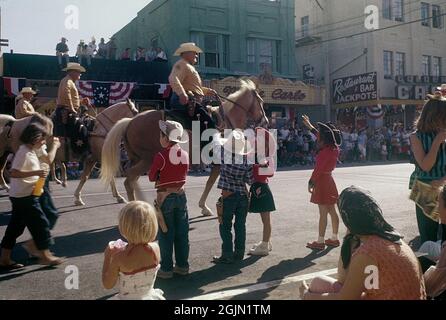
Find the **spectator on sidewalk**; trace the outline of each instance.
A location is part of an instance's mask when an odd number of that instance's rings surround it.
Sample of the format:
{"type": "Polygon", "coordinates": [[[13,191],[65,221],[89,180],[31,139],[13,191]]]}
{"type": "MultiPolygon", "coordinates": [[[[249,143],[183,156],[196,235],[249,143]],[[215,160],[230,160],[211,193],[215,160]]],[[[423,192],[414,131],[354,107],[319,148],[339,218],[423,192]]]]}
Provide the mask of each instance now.
{"type": "Polygon", "coordinates": [[[88,48],[87,53],[90,58],[90,59],[95,57],[97,53],[97,50],[96,39],[93,37],[91,41],[88,45],[88,48]]]}
{"type": "Polygon", "coordinates": [[[131,59],[131,51],[130,53],[131,48],[126,48],[122,54],[121,56],[121,60],[128,61],[132,60],[131,59]]]}
{"type": "Polygon", "coordinates": [[[106,43],[104,38],[101,38],[100,42],[98,46],[98,51],[96,57],[96,58],[105,59],[107,58],[108,54],[108,47],[106,43]]]}
{"type": "Polygon", "coordinates": [[[109,42],[107,46],[108,54],[108,59],[111,60],[116,60],[117,50],[118,49],[116,43],[115,44],[115,39],[116,38],[112,37],[109,42]]]}
{"type": "Polygon", "coordinates": [[[89,45],[85,44],[84,40],[80,40],[80,42],[77,48],[76,57],[78,58],[78,62],[81,66],[84,59],[85,60],[86,60],[88,66],[90,66],[91,62],[91,58],[88,53],[88,46],[89,45]]]}
{"type": "Polygon", "coordinates": [[[304,282],[301,288],[301,296],[306,300],[426,300],[425,284],[422,271],[418,261],[411,248],[402,240],[402,236],[384,219],[381,208],[369,192],[357,187],[350,187],[343,191],[340,196],[338,205],[344,223],[349,232],[344,239],[341,251],[341,258],[337,280],[327,277],[314,279],[309,287],[304,282]],[[370,277],[375,274],[376,278],[372,281],[370,277]]]}
{"type": "Polygon", "coordinates": [[[155,61],[162,62],[166,62],[168,61],[166,53],[159,47],[156,50],[156,56],[155,61]]]}

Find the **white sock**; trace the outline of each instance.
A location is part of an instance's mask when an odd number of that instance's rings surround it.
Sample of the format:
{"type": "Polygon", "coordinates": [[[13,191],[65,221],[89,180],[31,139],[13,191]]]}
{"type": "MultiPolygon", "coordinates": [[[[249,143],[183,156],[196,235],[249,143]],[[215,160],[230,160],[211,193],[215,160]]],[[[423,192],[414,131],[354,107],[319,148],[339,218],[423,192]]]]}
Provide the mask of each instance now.
{"type": "Polygon", "coordinates": [[[338,241],[339,240],[338,235],[339,234],[333,234],[331,238],[331,240],[336,241],[338,241]]]}
{"type": "Polygon", "coordinates": [[[325,237],[318,237],[318,241],[316,242],[321,243],[325,243],[325,237]]]}

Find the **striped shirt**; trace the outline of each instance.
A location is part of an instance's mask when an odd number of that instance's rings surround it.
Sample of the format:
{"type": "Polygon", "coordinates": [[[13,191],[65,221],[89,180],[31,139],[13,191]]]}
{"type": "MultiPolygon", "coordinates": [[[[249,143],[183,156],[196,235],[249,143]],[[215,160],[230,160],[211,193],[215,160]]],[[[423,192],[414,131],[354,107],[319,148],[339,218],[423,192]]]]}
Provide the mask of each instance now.
{"type": "MultiPolygon", "coordinates": [[[[415,170],[412,174],[410,178],[410,188],[411,188],[416,178],[423,182],[429,182],[441,179],[446,177],[446,145],[444,142],[440,147],[438,152],[436,161],[432,169],[428,172],[423,171],[415,162],[415,170]]],[[[425,153],[427,154],[431,148],[437,134],[436,132],[428,133],[416,132],[416,136],[421,142],[425,153]]]]}
{"type": "Polygon", "coordinates": [[[247,162],[247,157],[245,156],[242,160],[239,156],[236,162],[235,159],[238,157],[232,157],[232,155],[226,155],[223,148],[222,162],[220,170],[220,178],[218,184],[218,189],[219,189],[231,192],[238,192],[242,194],[247,194],[246,184],[251,185],[253,182],[253,165],[249,165],[247,162]]]}

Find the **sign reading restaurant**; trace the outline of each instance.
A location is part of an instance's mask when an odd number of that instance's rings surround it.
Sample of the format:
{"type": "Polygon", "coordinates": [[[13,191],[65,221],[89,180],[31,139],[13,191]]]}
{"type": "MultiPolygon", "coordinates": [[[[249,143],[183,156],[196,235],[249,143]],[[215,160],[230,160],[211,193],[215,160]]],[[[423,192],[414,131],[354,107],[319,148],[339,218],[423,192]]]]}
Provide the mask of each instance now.
{"type": "Polygon", "coordinates": [[[333,104],[342,104],[355,102],[359,102],[378,99],[377,76],[377,72],[367,73],[358,75],[341,78],[333,81],[333,104]]]}

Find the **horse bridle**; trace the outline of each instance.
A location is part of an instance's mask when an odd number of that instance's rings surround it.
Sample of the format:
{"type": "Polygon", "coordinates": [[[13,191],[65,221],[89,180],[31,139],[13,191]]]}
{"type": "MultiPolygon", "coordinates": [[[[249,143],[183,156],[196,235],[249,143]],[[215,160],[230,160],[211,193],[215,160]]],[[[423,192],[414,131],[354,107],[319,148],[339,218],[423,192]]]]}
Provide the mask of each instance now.
{"type": "MultiPolygon", "coordinates": [[[[247,110],[245,107],[238,103],[232,100],[217,93],[216,92],[216,96],[220,99],[221,102],[221,99],[225,100],[231,103],[235,106],[241,108],[247,115],[251,114],[252,104],[247,110]]],[[[220,108],[221,112],[220,113],[221,116],[228,121],[231,126],[231,129],[235,129],[231,121],[226,115],[224,112],[223,108],[220,108]]],[[[252,94],[257,101],[258,103],[262,99],[256,91],[251,91],[252,94]]]]}
{"type": "MultiPolygon", "coordinates": [[[[103,113],[101,113],[104,118],[109,122],[110,122],[112,128],[115,124],[115,122],[107,115],[103,113]]],[[[95,119],[106,131],[108,131],[107,127],[104,124],[97,116],[95,119]]],[[[132,114],[134,113],[132,108],[131,104],[127,103],[126,104],[132,114]]],[[[136,112],[135,116],[137,114],[136,112]]]]}

